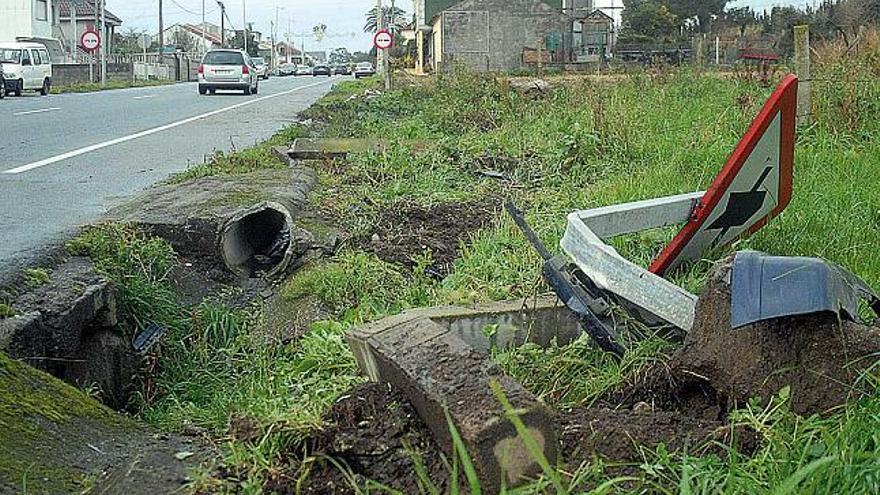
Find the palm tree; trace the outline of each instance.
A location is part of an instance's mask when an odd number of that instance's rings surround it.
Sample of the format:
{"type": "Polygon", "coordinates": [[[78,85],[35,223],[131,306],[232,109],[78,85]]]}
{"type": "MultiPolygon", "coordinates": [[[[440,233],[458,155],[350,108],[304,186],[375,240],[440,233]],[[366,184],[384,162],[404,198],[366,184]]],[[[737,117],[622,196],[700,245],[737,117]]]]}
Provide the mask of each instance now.
{"type": "MultiPolygon", "coordinates": [[[[384,6],[383,10],[385,22],[385,28],[397,31],[404,29],[408,24],[406,13],[403,9],[396,7],[384,6]]],[[[371,33],[378,31],[377,22],[377,7],[374,7],[365,14],[366,21],[364,28],[364,32],[371,33]]]]}

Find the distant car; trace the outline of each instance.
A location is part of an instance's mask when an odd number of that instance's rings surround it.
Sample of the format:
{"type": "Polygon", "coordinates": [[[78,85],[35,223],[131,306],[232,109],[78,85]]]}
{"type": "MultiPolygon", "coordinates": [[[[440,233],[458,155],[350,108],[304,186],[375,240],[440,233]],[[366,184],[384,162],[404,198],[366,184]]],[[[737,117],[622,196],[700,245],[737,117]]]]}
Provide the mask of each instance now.
{"type": "Polygon", "coordinates": [[[332,76],[332,70],[328,65],[320,64],[314,67],[312,71],[312,76],[317,76],[321,75],[332,76]]]}
{"type": "Polygon", "coordinates": [[[253,63],[257,70],[257,74],[260,79],[269,79],[269,67],[264,58],[260,57],[253,57],[251,59],[253,63]]]}
{"type": "Polygon", "coordinates": [[[335,75],[351,75],[351,68],[347,65],[336,65],[333,70],[335,75]]]}
{"type": "Polygon", "coordinates": [[[276,70],[278,76],[284,77],[294,75],[296,74],[297,66],[291,63],[286,63],[279,66],[276,70]]]}
{"type": "Polygon", "coordinates": [[[364,77],[369,77],[375,75],[375,70],[372,63],[368,62],[361,62],[356,65],[354,73],[356,79],[364,77]]]}
{"type": "Polygon", "coordinates": [[[297,65],[295,75],[298,76],[307,76],[312,75],[312,69],[310,66],[306,65],[297,65]]]}
{"type": "Polygon", "coordinates": [[[45,96],[49,94],[52,81],[52,63],[47,49],[43,44],[28,42],[10,42],[8,43],[0,43],[0,69],[4,74],[4,82],[5,92],[20,96],[24,90],[34,90],[45,96]]]}
{"type": "Polygon", "coordinates": [[[213,94],[219,89],[242,90],[247,95],[258,93],[259,77],[250,57],[243,50],[223,49],[214,49],[207,52],[198,68],[198,88],[199,94],[204,95],[208,93],[213,94]]]}

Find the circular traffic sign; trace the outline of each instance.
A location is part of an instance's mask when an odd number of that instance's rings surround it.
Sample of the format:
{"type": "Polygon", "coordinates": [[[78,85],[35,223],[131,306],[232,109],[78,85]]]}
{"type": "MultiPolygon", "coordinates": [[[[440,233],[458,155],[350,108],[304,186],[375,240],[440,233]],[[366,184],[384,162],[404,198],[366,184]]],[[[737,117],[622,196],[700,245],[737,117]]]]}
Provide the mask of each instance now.
{"type": "Polygon", "coordinates": [[[82,48],[90,53],[99,49],[101,45],[101,38],[98,32],[91,30],[86,30],[82,35],[80,40],[82,48]]]}
{"type": "Polygon", "coordinates": [[[383,30],[378,31],[374,37],[374,44],[376,48],[381,49],[387,49],[392,47],[393,43],[393,38],[391,34],[388,30],[383,29],[383,30]]]}

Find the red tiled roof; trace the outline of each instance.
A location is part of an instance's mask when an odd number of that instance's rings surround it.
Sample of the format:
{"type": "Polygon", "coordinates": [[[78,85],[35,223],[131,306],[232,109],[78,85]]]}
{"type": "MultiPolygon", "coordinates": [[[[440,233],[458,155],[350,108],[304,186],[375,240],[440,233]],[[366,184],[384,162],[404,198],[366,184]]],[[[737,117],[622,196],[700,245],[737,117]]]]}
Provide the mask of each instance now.
{"type": "MultiPolygon", "coordinates": [[[[96,4],[96,0],[83,0],[76,5],[76,14],[78,18],[89,18],[94,19],[96,14],[100,14],[100,11],[96,4]]],[[[71,10],[72,0],[56,0],[59,10],[59,17],[63,19],[69,19],[71,10]]],[[[120,25],[124,22],[118,17],[105,8],[107,22],[113,24],[120,25]]]]}

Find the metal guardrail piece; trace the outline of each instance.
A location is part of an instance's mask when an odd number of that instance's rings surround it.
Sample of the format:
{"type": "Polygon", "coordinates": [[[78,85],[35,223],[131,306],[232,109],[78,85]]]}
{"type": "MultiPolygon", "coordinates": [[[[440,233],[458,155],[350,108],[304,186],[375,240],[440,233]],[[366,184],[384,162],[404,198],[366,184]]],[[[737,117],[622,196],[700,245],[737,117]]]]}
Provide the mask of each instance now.
{"type": "Polygon", "coordinates": [[[697,297],[680,287],[623,258],[614,248],[604,242],[605,239],[687,222],[705,192],[697,192],[687,194],[622,204],[574,212],[569,215],[567,229],[560,246],[582,271],[600,288],[654,315],[660,319],[686,332],[692,328],[697,297]]]}

